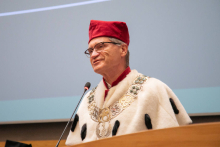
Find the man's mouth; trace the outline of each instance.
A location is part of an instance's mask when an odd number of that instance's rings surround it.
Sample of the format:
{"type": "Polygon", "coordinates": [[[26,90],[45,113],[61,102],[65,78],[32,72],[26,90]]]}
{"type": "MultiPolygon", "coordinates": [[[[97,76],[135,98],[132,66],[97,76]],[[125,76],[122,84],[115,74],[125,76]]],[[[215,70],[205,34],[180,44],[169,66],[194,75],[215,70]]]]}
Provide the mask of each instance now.
{"type": "Polygon", "coordinates": [[[96,64],[102,60],[96,60],[92,62],[94,63],[92,64],[96,64]]]}

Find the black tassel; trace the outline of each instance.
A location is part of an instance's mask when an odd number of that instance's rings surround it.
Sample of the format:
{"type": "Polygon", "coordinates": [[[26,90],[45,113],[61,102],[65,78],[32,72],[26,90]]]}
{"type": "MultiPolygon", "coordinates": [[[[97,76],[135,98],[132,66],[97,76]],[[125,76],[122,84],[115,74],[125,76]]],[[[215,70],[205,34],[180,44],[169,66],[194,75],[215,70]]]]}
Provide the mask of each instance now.
{"type": "Polygon", "coordinates": [[[115,136],[117,133],[117,131],[120,125],[120,122],[117,120],[116,119],[112,132],[112,136],[115,136]]]}
{"type": "Polygon", "coordinates": [[[147,114],[145,114],[145,124],[148,129],[152,129],[151,119],[149,115],[147,114]]]}
{"type": "Polygon", "coordinates": [[[76,113],[74,120],[72,124],[71,131],[74,132],[76,126],[78,121],[79,121],[79,117],[76,113]]]}
{"type": "Polygon", "coordinates": [[[82,127],[81,132],[81,137],[82,141],[85,139],[87,130],[87,125],[85,123],[82,127]]]}
{"type": "Polygon", "coordinates": [[[176,106],[172,98],[169,99],[172,107],[175,114],[179,114],[179,111],[176,106]]]}

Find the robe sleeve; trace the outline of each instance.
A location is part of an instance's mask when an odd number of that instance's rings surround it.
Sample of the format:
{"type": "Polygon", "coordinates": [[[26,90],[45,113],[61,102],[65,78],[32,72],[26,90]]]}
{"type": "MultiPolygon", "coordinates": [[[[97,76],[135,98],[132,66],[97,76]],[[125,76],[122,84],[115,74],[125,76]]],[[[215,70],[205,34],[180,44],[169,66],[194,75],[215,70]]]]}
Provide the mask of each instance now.
{"type": "MultiPolygon", "coordinates": [[[[79,123],[78,121],[75,127],[74,131],[71,130],[71,128],[68,136],[66,140],[66,143],[65,144],[69,146],[74,144],[78,144],[82,142],[82,140],[80,134],[80,128],[79,123]]],[[[71,127],[72,129],[72,126],[71,127]]]]}
{"type": "Polygon", "coordinates": [[[84,96],[82,101],[80,105],[76,115],[78,116],[78,122],[75,117],[70,128],[69,134],[66,140],[66,145],[69,146],[77,144],[84,142],[83,141],[81,133],[82,133],[81,131],[85,121],[84,114],[85,116],[85,111],[87,111],[87,98],[89,94],[91,91],[89,92],[84,96]],[[76,124],[76,120],[77,122],[76,124]]]}
{"type": "MultiPolygon", "coordinates": [[[[180,101],[171,89],[165,84],[164,85],[165,89],[166,89],[169,100],[169,104],[171,105],[165,105],[167,104],[162,102],[161,104],[164,108],[165,109],[168,111],[168,109],[173,111],[169,111],[169,113],[173,113],[172,114],[176,119],[177,120],[179,125],[186,125],[192,123],[192,121],[180,101]]],[[[165,99],[161,100],[161,101],[165,101],[163,100],[165,99]]]]}
{"type": "Polygon", "coordinates": [[[151,83],[150,85],[152,86],[154,90],[153,92],[156,97],[158,97],[154,99],[158,102],[157,107],[154,107],[154,112],[152,116],[153,128],[154,129],[159,129],[163,128],[174,127],[182,125],[186,125],[192,123],[192,122],[189,116],[179,100],[172,90],[165,84],[159,80],[152,78],[150,78],[149,82],[151,83]]]}

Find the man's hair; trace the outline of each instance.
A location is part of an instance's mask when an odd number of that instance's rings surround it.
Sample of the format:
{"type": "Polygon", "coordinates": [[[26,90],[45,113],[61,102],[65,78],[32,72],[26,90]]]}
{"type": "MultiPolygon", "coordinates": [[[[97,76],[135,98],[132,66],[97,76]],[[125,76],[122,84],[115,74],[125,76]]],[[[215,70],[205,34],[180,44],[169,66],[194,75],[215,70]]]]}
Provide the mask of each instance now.
{"type": "MultiPolygon", "coordinates": [[[[126,44],[126,43],[118,39],[114,38],[108,37],[110,41],[121,44],[126,44]]],[[[129,65],[129,54],[130,54],[128,49],[126,56],[125,57],[126,63],[126,67],[130,66],[129,65]]]]}

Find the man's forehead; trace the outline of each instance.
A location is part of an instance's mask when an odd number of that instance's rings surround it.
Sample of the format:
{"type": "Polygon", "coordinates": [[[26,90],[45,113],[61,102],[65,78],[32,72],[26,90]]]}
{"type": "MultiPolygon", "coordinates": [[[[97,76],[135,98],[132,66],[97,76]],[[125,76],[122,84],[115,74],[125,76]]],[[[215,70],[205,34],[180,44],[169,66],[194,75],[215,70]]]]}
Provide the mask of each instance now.
{"type": "Polygon", "coordinates": [[[110,41],[108,37],[98,37],[93,39],[89,42],[88,46],[90,47],[94,47],[93,46],[100,42],[109,42],[110,41]]]}

